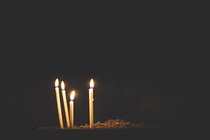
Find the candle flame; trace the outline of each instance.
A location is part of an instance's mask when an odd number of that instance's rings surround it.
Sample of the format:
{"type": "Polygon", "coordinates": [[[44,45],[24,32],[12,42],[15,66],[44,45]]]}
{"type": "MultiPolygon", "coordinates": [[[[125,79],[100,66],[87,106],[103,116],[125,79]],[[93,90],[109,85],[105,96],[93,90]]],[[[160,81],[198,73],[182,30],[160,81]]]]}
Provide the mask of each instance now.
{"type": "Polygon", "coordinates": [[[75,91],[73,90],[70,95],[70,100],[74,100],[75,95],[75,91]]]}
{"type": "Polygon", "coordinates": [[[65,85],[63,81],[62,80],[61,85],[62,90],[66,89],[65,88],[65,85]]]}
{"type": "Polygon", "coordinates": [[[58,77],[55,81],[55,86],[58,87],[59,86],[59,82],[58,77]]]}
{"type": "Polygon", "coordinates": [[[90,81],[90,88],[93,88],[94,86],[94,82],[92,78],[90,81]]]}

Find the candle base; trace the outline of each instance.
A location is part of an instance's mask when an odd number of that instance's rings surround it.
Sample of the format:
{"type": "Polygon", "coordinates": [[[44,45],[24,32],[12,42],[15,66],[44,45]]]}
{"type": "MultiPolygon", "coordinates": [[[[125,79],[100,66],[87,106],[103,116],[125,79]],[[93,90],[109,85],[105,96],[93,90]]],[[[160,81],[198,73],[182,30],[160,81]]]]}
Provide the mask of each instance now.
{"type": "MultiPolygon", "coordinates": [[[[74,128],[67,128],[61,129],[57,126],[41,127],[39,129],[39,133],[41,130],[41,134],[45,134],[43,137],[45,137],[45,135],[49,133],[51,138],[55,138],[54,135],[57,136],[57,140],[66,139],[85,139],[87,138],[92,140],[105,139],[103,138],[111,140],[128,138],[131,139],[142,138],[143,135],[147,137],[148,136],[152,136],[151,132],[159,133],[159,129],[160,130],[158,125],[149,125],[142,122],[143,123],[133,123],[118,119],[112,120],[114,119],[111,119],[104,122],[97,122],[93,124],[93,128],[89,128],[89,124],[80,125],[80,126],[75,125],[74,128]],[[147,131],[149,134],[144,133],[147,131]]],[[[153,135],[157,138],[156,134],[153,135]]]]}
{"type": "MultiPolygon", "coordinates": [[[[159,125],[151,124],[147,124],[143,122],[139,123],[135,123],[127,122],[121,119],[112,119],[108,120],[104,122],[98,122],[94,123],[92,128],[90,128],[88,124],[78,126],[76,125],[75,124],[73,128],[69,127],[64,128],[65,130],[78,129],[127,129],[144,128],[158,128],[161,126],[159,125]]],[[[61,129],[57,126],[51,126],[49,127],[41,127],[38,129],[61,129]]]]}

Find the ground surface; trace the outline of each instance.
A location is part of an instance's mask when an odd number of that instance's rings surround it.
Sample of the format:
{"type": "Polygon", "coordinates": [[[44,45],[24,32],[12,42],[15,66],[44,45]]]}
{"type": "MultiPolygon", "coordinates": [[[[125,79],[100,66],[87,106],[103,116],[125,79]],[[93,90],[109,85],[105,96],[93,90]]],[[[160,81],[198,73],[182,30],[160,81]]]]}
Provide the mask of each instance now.
{"type": "MultiPolygon", "coordinates": [[[[98,122],[94,123],[92,130],[93,129],[118,129],[135,128],[156,128],[160,127],[159,125],[145,124],[144,122],[140,123],[134,123],[130,122],[120,119],[110,119],[104,122],[98,122]]],[[[83,125],[77,126],[76,125],[72,128],[64,128],[65,130],[78,129],[90,129],[89,125],[87,124],[83,125]]],[[[37,129],[61,129],[57,126],[50,126],[48,127],[40,127],[37,129]]]]}

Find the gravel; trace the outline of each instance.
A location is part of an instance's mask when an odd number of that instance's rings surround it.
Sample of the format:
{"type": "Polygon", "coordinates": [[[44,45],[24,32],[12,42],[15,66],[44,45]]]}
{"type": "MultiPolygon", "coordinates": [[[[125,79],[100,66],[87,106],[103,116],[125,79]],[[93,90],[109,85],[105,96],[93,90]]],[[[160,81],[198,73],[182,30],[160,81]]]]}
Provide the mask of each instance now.
{"type": "MultiPolygon", "coordinates": [[[[131,128],[147,128],[160,127],[157,125],[150,125],[143,123],[145,122],[139,123],[134,123],[128,122],[124,120],[120,119],[112,119],[108,120],[104,122],[97,122],[93,124],[93,128],[91,129],[116,129],[131,128]]],[[[88,124],[84,124],[86,125],[74,126],[73,130],[74,129],[90,129],[88,124]]],[[[69,129],[73,129],[71,128],[66,128],[69,129]]]]}

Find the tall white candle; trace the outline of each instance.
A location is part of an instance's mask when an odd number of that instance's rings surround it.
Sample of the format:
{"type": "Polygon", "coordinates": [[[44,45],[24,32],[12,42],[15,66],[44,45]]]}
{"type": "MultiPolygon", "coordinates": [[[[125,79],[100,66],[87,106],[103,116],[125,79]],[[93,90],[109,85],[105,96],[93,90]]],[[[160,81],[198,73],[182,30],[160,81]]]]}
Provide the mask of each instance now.
{"type": "Polygon", "coordinates": [[[89,124],[90,128],[93,128],[94,118],[94,105],[93,104],[94,98],[93,94],[94,82],[92,78],[90,81],[89,96],[89,124]]]}
{"type": "Polygon", "coordinates": [[[74,126],[74,100],[73,102],[75,95],[75,93],[74,89],[71,93],[70,98],[70,104],[69,102],[70,108],[70,123],[72,129],[74,126]]]}
{"type": "Polygon", "coordinates": [[[66,96],[65,85],[63,81],[61,83],[62,92],[63,100],[64,108],[66,119],[67,128],[68,127],[70,127],[69,117],[68,108],[66,96]]]}
{"type": "Polygon", "coordinates": [[[55,89],[56,95],[57,109],[59,121],[60,127],[62,130],[64,128],[63,123],[62,113],[61,108],[60,98],[59,87],[58,88],[59,84],[59,80],[57,78],[55,81],[55,89]]]}

